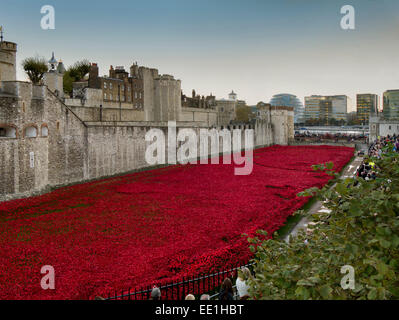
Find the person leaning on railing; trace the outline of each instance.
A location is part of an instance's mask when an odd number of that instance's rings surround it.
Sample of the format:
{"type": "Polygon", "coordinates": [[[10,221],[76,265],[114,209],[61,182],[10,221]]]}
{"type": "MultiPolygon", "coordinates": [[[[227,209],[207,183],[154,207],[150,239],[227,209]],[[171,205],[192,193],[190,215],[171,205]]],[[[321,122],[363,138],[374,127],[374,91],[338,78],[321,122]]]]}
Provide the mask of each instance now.
{"type": "Polygon", "coordinates": [[[248,283],[247,285],[248,280],[252,277],[250,270],[246,267],[244,267],[239,270],[238,271],[238,276],[236,282],[236,286],[238,294],[239,299],[242,300],[247,300],[249,297],[248,291],[249,287],[248,283]]]}

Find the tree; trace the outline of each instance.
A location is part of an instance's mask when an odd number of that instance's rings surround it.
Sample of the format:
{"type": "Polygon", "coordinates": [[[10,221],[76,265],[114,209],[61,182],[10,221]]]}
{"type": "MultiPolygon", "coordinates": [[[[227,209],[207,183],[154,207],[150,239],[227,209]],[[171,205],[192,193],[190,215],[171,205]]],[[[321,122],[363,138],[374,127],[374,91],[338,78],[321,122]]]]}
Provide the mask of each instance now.
{"type": "Polygon", "coordinates": [[[64,91],[69,94],[71,94],[73,89],[73,82],[79,81],[80,80],[84,78],[86,74],[90,71],[90,63],[88,60],[84,59],[85,60],[78,61],[68,68],[68,69],[64,74],[63,80],[64,84],[64,91]]]}
{"type": "Polygon", "coordinates": [[[22,61],[22,66],[24,70],[27,74],[30,80],[33,84],[38,85],[42,84],[42,82],[44,75],[48,70],[48,66],[46,60],[42,57],[29,57],[22,61]]]}
{"type": "Polygon", "coordinates": [[[247,106],[238,106],[236,109],[236,120],[239,122],[248,123],[250,120],[252,113],[251,108],[247,106]]]}
{"type": "MultiPolygon", "coordinates": [[[[335,180],[336,184],[331,190],[328,186],[321,189],[313,188],[300,193],[299,196],[317,196],[330,211],[308,216],[311,221],[306,232],[300,231],[297,237],[290,239],[289,244],[276,238],[270,239],[265,232],[258,231],[263,236],[249,239],[251,251],[255,252],[254,269],[256,276],[250,283],[250,293],[253,298],[258,299],[393,299],[399,298],[399,159],[398,153],[392,151],[393,145],[385,147],[383,159],[372,159],[378,169],[378,176],[376,180],[365,181],[361,178],[340,180],[335,180]],[[347,269],[353,269],[353,287],[348,289],[346,280],[350,278],[347,269]]],[[[314,169],[337,177],[333,170],[333,163],[314,166],[314,169]]]]}

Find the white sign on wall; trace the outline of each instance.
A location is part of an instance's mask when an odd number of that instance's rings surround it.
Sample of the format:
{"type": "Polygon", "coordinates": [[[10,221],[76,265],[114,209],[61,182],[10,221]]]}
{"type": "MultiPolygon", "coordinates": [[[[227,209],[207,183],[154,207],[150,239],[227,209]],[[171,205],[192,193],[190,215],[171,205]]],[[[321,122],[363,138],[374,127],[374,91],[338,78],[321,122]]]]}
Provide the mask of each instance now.
{"type": "Polygon", "coordinates": [[[34,152],[31,152],[29,153],[30,157],[30,168],[34,168],[35,161],[34,157],[35,158],[34,152]]]}

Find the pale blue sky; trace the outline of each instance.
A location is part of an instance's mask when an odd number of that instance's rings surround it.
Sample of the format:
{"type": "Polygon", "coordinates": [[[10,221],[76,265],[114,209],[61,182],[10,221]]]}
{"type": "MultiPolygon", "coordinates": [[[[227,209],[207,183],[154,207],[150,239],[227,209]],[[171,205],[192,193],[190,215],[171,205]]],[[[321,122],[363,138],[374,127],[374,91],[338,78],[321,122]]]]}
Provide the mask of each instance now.
{"type": "Polygon", "coordinates": [[[83,58],[99,63],[101,74],[107,74],[110,65],[124,65],[127,69],[135,60],[141,65],[158,68],[161,73],[173,74],[177,78],[181,79],[184,92],[190,94],[194,87],[199,94],[215,93],[220,99],[233,89],[251,105],[261,100],[268,102],[273,94],[285,92],[295,94],[302,100],[305,95],[316,94],[348,94],[354,101],[356,93],[381,93],[387,89],[399,88],[399,0],[354,0],[350,1],[332,0],[239,0],[195,0],[149,0],[145,1],[125,0],[112,1],[72,0],[67,1],[51,0],[0,0],[0,24],[4,26],[6,40],[18,42],[18,76],[20,80],[26,79],[19,65],[23,58],[37,54],[49,58],[52,51],[68,65],[83,58]],[[340,8],[347,4],[354,5],[356,12],[356,31],[345,31],[340,28],[340,8]],[[40,26],[40,8],[44,5],[54,5],[56,13],[56,30],[42,30],[40,26]]]}

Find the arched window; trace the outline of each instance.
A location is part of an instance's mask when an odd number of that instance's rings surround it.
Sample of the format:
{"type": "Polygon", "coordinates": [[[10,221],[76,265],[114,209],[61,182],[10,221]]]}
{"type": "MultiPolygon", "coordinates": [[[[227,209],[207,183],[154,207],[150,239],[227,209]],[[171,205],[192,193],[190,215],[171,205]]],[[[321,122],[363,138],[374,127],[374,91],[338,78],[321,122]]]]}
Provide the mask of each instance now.
{"type": "Polygon", "coordinates": [[[41,130],[41,136],[44,137],[48,137],[48,129],[47,125],[42,125],[41,130]]]}
{"type": "Polygon", "coordinates": [[[37,137],[37,128],[33,126],[29,126],[25,128],[25,137],[28,138],[33,138],[37,137]]]}
{"type": "Polygon", "coordinates": [[[4,126],[0,125],[0,138],[17,138],[17,132],[16,128],[9,126],[4,126]]]}

